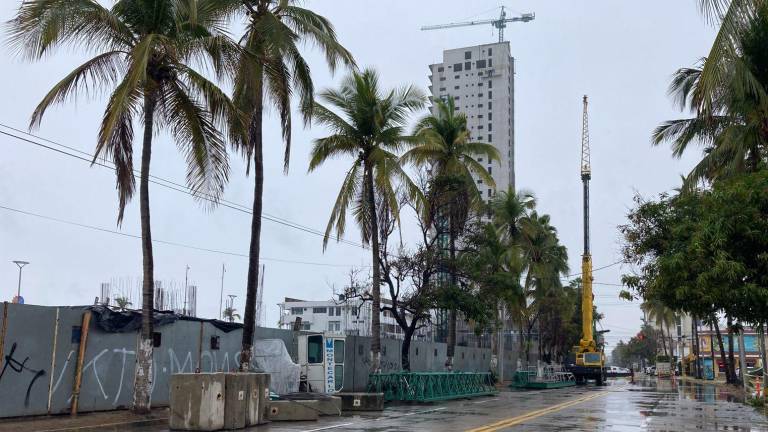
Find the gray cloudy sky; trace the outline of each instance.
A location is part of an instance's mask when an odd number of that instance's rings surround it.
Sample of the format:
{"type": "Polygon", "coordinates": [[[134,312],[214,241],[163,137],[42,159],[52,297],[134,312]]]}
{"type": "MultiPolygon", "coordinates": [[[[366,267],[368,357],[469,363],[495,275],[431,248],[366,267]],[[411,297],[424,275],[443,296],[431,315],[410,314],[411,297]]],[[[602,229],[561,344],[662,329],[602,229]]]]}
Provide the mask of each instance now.
{"type": "MultiPolygon", "coordinates": [[[[579,163],[582,94],[589,94],[593,170],[592,197],[593,260],[596,268],[619,260],[619,235],[615,226],[623,223],[635,191],[648,196],[674,187],[699,156],[692,154],[680,161],[671,159],[669,148],[651,148],[648,136],[659,122],[679,116],[665,94],[669,78],[676,68],[690,65],[706,54],[715,33],[697,13],[696,1],[524,0],[504,3],[516,12],[536,12],[535,22],[513,24],[506,30],[517,62],[516,91],[516,167],[518,186],[535,191],[541,211],[549,213],[569,251],[572,273],[580,272],[581,226],[579,163]]],[[[441,60],[441,50],[496,41],[490,25],[422,33],[419,26],[493,16],[500,0],[428,0],[410,1],[312,0],[306,4],[335,23],[341,41],[353,52],[360,66],[375,66],[387,88],[408,83],[427,89],[428,64],[441,60]]],[[[29,303],[49,305],[90,303],[99,293],[99,284],[117,277],[139,279],[142,270],[139,240],[57,223],[0,209],[0,299],[9,301],[16,291],[17,269],[10,261],[22,258],[32,262],[24,271],[23,293],[29,303]]],[[[114,230],[117,203],[112,172],[0,135],[0,205],[114,230]]],[[[262,251],[267,266],[264,299],[268,325],[274,326],[278,316],[277,303],[284,296],[317,299],[329,298],[332,285],[343,286],[349,266],[369,263],[369,254],[354,246],[332,243],[324,254],[318,237],[268,221],[263,224],[262,251]],[[330,266],[281,263],[266,258],[334,264],[330,266]]],[[[282,174],[282,150],[277,123],[271,118],[266,124],[266,172],[264,208],[267,213],[323,230],[348,161],[334,162],[309,175],[306,171],[311,140],[325,133],[321,128],[303,130],[296,121],[291,169],[287,176],[282,174]]],[[[207,213],[188,196],[159,187],[151,187],[153,238],[243,254],[248,250],[250,216],[224,207],[207,213]]],[[[217,316],[221,265],[226,262],[225,294],[237,294],[236,307],[242,311],[247,259],[163,245],[155,245],[155,278],[183,285],[186,264],[190,266],[190,279],[200,287],[198,306],[200,316],[217,316]]],[[[81,53],[63,49],[33,65],[17,59],[4,47],[1,87],[0,123],[25,129],[33,109],[50,86],[86,58],[81,53]]],[[[36,134],[91,153],[105,99],[84,99],[51,110],[36,134]]],[[[616,286],[596,285],[597,306],[604,314],[610,344],[636,333],[641,315],[637,306],[618,300],[616,286]]],[[[152,171],[155,175],[184,182],[184,165],[172,142],[163,135],[154,144],[152,171]]],[[[250,207],[253,178],[246,178],[241,160],[233,155],[231,180],[225,198],[250,207]]],[[[335,85],[342,75],[331,76],[317,52],[306,47],[317,89],[335,85]]],[[[129,205],[122,233],[139,234],[137,201],[129,205]]],[[[615,266],[595,273],[596,283],[618,284],[622,268],[615,266]]],[[[0,1],[0,20],[10,20],[20,0],[0,1]]],[[[360,241],[355,228],[349,227],[348,239],[360,241]]]]}

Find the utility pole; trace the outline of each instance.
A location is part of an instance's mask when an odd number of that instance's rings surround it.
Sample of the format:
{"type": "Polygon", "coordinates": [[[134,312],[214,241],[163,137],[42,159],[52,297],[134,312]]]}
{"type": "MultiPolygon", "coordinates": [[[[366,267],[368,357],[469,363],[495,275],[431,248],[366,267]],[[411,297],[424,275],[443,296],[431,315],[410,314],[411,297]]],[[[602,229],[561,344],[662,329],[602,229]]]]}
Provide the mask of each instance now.
{"type": "Polygon", "coordinates": [[[220,310],[219,319],[222,320],[223,318],[223,308],[222,310],[223,302],[224,278],[225,272],[226,271],[224,262],[223,264],[222,262],[221,282],[220,297],[220,310]]]}
{"type": "Polygon", "coordinates": [[[190,269],[189,265],[186,265],[185,276],[184,296],[183,311],[183,315],[187,315],[187,311],[188,291],[188,274],[190,269]]]}
{"type": "Polygon", "coordinates": [[[17,296],[14,299],[13,303],[23,303],[23,300],[20,294],[21,288],[21,283],[22,271],[23,267],[29,264],[29,263],[30,262],[17,260],[12,262],[18,266],[19,269],[18,278],[17,296]]]}

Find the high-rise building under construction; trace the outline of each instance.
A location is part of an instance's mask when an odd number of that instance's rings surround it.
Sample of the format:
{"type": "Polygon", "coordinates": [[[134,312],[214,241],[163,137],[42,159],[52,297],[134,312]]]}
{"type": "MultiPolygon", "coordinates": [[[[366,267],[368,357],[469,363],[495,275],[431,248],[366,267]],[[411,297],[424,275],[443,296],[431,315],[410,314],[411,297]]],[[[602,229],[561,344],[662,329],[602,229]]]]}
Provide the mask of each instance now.
{"type": "Polygon", "coordinates": [[[496,187],[484,184],[482,179],[476,177],[475,180],[483,199],[487,201],[498,190],[515,189],[514,155],[514,59],[511,55],[509,42],[499,42],[443,51],[443,62],[430,65],[431,94],[434,99],[446,99],[451,95],[455,101],[455,109],[466,114],[468,127],[473,141],[489,143],[497,148],[501,156],[501,161],[488,161],[486,157],[478,155],[476,160],[483,164],[495,180],[496,187]]]}

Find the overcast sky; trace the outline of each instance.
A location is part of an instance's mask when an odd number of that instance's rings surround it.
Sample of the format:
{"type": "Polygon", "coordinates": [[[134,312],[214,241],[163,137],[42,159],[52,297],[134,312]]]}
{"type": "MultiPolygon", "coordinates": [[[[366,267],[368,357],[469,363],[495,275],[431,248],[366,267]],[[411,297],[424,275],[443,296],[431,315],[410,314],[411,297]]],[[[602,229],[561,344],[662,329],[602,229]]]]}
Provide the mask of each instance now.
{"type": "MultiPolygon", "coordinates": [[[[698,14],[695,1],[522,0],[505,4],[517,12],[536,12],[535,22],[511,24],[506,33],[516,62],[516,177],[519,187],[535,191],[541,212],[549,213],[569,253],[572,273],[580,272],[581,235],[581,194],[579,172],[582,95],[589,94],[593,176],[592,187],[592,248],[595,268],[619,261],[620,238],[618,232],[636,192],[648,196],[673,188],[694,163],[698,153],[674,161],[667,147],[651,148],[649,137],[653,128],[662,121],[680,116],[665,93],[671,74],[679,67],[692,65],[707,52],[715,33],[698,14]]],[[[422,32],[421,25],[494,17],[499,0],[431,0],[407,1],[313,0],[305,4],[334,22],[341,42],[354,54],[360,67],[376,67],[386,88],[409,83],[427,89],[428,65],[442,60],[442,50],[496,41],[491,25],[422,32]]],[[[141,257],[139,240],[67,225],[0,209],[0,299],[9,301],[15,293],[18,273],[12,259],[32,262],[24,269],[23,294],[28,303],[48,305],[89,304],[98,296],[100,283],[118,278],[141,280],[141,257]]],[[[130,204],[122,228],[115,227],[117,203],[113,172],[0,135],[0,206],[139,235],[138,200],[130,204]]],[[[331,243],[324,254],[320,237],[265,220],[262,233],[262,255],[266,266],[264,300],[267,326],[275,326],[278,316],[277,303],[285,296],[312,299],[329,299],[332,286],[343,287],[350,266],[367,265],[370,254],[356,246],[331,243]],[[328,264],[316,265],[279,262],[267,258],[328,264]]],[[[306,174],[311,140],[326,133],[321,128],[303,129],[296,120],[290,174],[282,174],[282,146],[276,120],[266,120],[264,212],[322,231],[349,161],[336,161],[306,174]]],[[[223,206],[208,213],[186,195],[153,185],[150,190],[153,238],[240,254],[248,252],[250,216],[223,206]]],[[[156,279],[183,285],[187,264],[190,281],[199,286],[198,315],[208,317],[218,316],[222,262],[226,264],[223,293],[237,295],[235,307],[243,311],[247,258],[157,244],[154,250],[156,279]]],[[[63,50],[32,65],[12,57],[3,46],[0,123],[25,130],[32,110],[49,88],[86,58],[81,52],[63,50]]],[[[50,110],[36,135],[91,153],[105,100],[81,100],[50,110]]],[[[610,345],[637,332],[641,315],[638,306],[618,300],[618,284],[624,268],[615,266],[595,272],[597,307],[606,315],[603,326],[611,331],[607,338],[610,345]]],[[[180,182],[184,181],[185,165],[170,138],[161,135],[153,146],[152,174],[180,182]]],[[[251,207],[253,185],[239,157],[233,154],[231,180],[224,198],[251,207]]],[[[305,47],[317,89],[337,85],[342,75],[331,76],[317,51],[305,47]]],[[[20,0],[0,1],[0,19],[11,19],[20,0]]],[[[347,238],[358,243],[356,227],[349,226],[347,238]]]]}

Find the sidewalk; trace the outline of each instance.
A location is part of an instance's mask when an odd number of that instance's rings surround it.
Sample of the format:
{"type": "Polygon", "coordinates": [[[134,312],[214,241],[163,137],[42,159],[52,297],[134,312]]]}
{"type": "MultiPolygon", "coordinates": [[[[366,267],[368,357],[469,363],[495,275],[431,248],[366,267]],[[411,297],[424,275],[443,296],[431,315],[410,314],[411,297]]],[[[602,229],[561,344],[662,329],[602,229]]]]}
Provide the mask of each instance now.
{"type": "Polygon", "coordinates": [[[168,408],[156,408],[148,415],[136,415],[127,410],[86,413],[80,414],[76,417],[71,417],[67,415],[46,416],[23,418],[17,418],[0,420],[0,432],[40,432],[87,431],[106,428],[114,430],[127,430],[136,427],[167,424],[168,418],[168,408]]]}

